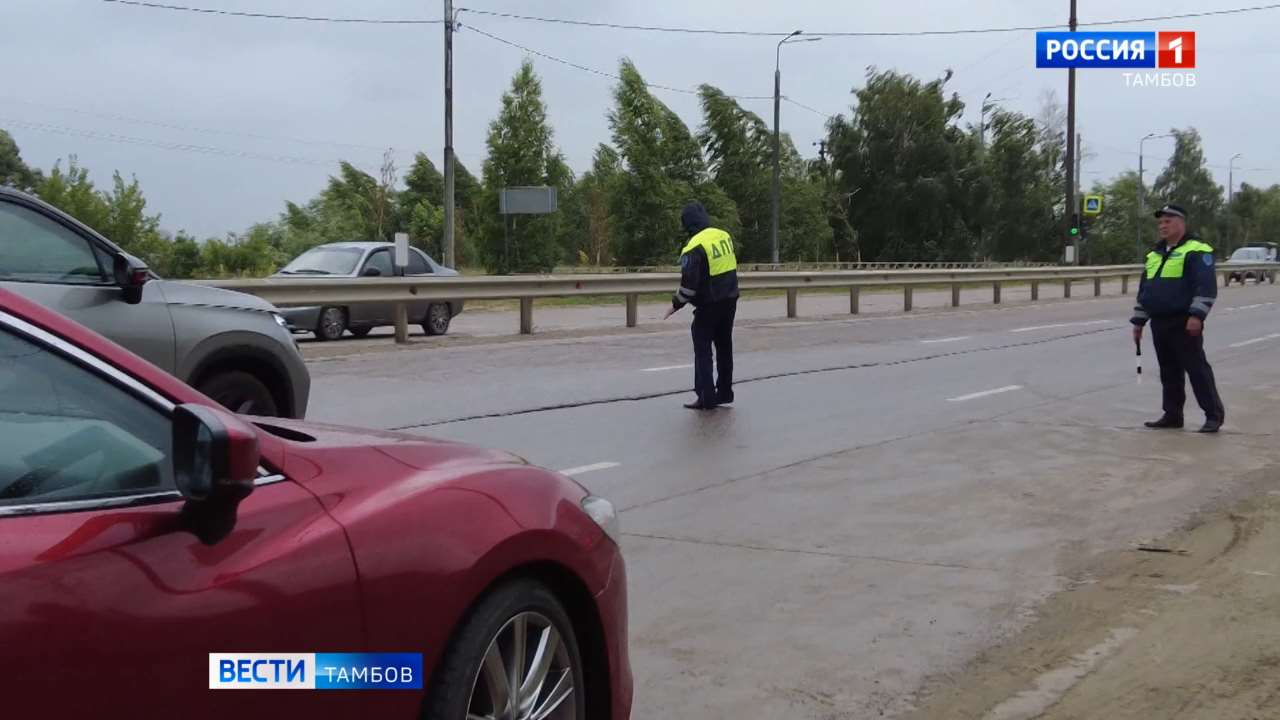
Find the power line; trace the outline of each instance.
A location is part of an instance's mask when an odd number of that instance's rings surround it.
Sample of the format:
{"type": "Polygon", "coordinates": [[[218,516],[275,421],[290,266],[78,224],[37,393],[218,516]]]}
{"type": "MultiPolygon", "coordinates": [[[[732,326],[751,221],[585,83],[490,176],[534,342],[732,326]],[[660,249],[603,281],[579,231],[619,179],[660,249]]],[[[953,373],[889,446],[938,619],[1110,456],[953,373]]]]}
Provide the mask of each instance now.
{"type": "MultiPolygon", "coordinates": [[[[764,31],[637,25],[534,16],[466,8],[458,10],[483,15],[525,21],[613,29],[671,33],[758,37],[783,37],[791,35],[793,31],[764,31]]],[[[1045,25],[912,31],[823,31],[805,32],[806,35],[829,37],[908,37],[983,34],[1051,30],[1062,28],[1065,24],[1059,22],[1045,25]]],[[[1207,17],[1280,9],[1280,3],[1230,9],[1078,23],[1079,26],[1104,26],[1207,17]]]]}
{"type": "Polygon", "coordinates": [[[182,131],[235,136],[274,142],[291,142],[300,144],[360,150],[376,151],[380,154],[389,149],[396,153],[409,152],[391,147],[289,137],[267,135],[224,129],[187,126],[108,112],[98,112],[76,108],[45,104],[17,98],[3,97],[4,101],[45,109],[107,119],[141,124],[182,131]]]}
{"type": "MultiPolygon", "coordinates": [[[[331,167],[341,160],[325,160],[284,155],[278,155],[183,143],[177,143],[117,134],[85,130],[46,123],[32,122],[10,118],[0,117],[0,124],[41,132],[55,134],[177,151],[293,164],[331,167]]],[[[369,169],[367,165],[352,162],[353,166],[369,169]]]]}
{"type": "Polygon", "coordinates": [[[830,119],[835,119],[835,116],[817,109],[794,100],[789,97],[783,96],[781,99],[786,102],[793,105],[823,117],[830,119]]]}
{"type": "Polygon", "coordinates": [[[442,24],[444,19],[390,19],[288,15],[256,12],[249,12],[173,5],[133,0],[102,0],[103,2],[151,9],[263,19],[352,24],[385,25],[419,25],[442,24]]]}
{"type": "MultiPolygon", "coordinates": [[[[442,24],[445,19],[399,18],[372,18],[307,16],[237,11],[165,4],[135,0],[102,0],[104,2],[144,8],[260,19],[375,25],[417,25],[442,24]]],[[[785,37],[794,31],[769,31],[636,25],[525,15],[467,8],[458,8],[459,12],[464,11],[487,16],[524,21],[598,28],[670,33],[751,37],[785,37]]],[[[912,37],[962,35],[1052,30],[1063,28],[1065,24],[1061,22],[1041,25],[969,28],[945,30],[897,31],[818,31],[806,34],[828,37],[912,37]]],[[[1280,3],[1228,9],[1078,23],[1081,27],[1098,27],[1232,15],[1280,9],[1280,3]]]]}
{"type": "MultiPolygon", "coordinates": [[[[503,44],[563,65],[600,76],[619,81],[624,79],[619,75],[576,63],[520,44],[500,37],[485,31],[473,25],[467,25],[466,29],[503,44]]],[[[647,82],[644,85],[649,88],[696,96],[700,91],[647,82]]],[[[772,96],[759,96],[727,95],[727,97],[737,100],[770,100],[772,96]]]]}

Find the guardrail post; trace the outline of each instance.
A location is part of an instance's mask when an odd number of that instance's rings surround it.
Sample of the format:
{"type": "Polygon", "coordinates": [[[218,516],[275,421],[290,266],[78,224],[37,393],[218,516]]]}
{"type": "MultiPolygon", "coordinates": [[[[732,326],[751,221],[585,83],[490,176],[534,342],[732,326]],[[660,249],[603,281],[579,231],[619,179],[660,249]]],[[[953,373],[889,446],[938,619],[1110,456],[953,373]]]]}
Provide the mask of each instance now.
{"type": "Polygon", "coordinates": [[[959,307],[960,303],[961,289],[961,285],[957,283],[953,283],[951,287],[951,303],[952,307],[959,307]]]}
{"type": "Polygon", "coordinates": [[[395,342],[398,344],[406,344],[409,342],[408,331],[408,311],[406,303],[400,302],[395,305],[394,311],[395,323],[395,342]]]}
{"type": "Polygon", "coordinates": [[[792,288],[786,290],[787,310],[787,318],[793,318],[797,317],[797,311],[798,289],[792,288]]]}
{"type": "Polygon", "coordinates": [[[533,297],[520,297],[520,333],[525,335],[533,333],[533,297]]]}
{"type": "Polygon", "coordinates": [[[1121,295],[1128,295],[1129,281],[1129,275],[1124,275],[1121,279],[1122,288],[1121,289],[1121,295]]]}
{"type": "Polygon", "coordinates": [[[1001,304],[1001,282],[996,280],[993,284],[993,304],[1001,304]]]}
{"type": "Polygon", "coordinates": [[[631,328],[637,327],[638,322],[638,294],[632,293],[626,295],[626,327],[631,328]]]}
{"type": "Polygon", "coordinates": [[[860,306],[860,288],[856,286],[850,287],[850,314],[859,314],[860,306]]]}
{"type": "Polygon", "coordinates": [[[1072,283],[1071,279],[1065,279],[1064,281],[1064,285],[1063,298],[1071,298],[1072,283]]]}
{"type": "Polygon", "coordinates": [[[904,312],[909,312],[912,310],[913,294],[913,288],[909,285],[904,285],[904,312]]]}
{"type": "MultiPolygon", "coordinates": [[[[1229,272],[1223,272],[1223,286],[1227,286],[1229,282],[1230,274],[1229,272]]],[[[1242,284],[1244,284],[1243,281],[1242,279],[1242,284]]]]}
{"type": "Polygon", "coordinates": [[[1031,299],[1033,302],[1039,300],[1039,281],[1032,280],[1030,285],[1031,289],[1031,299]]]}
{"type": "Polygon", "coordinates": [[[1097,297],[1101,296],[1102,292],[1102,279],[1100,276],[1094,278],[1094,296],[1097,297]]]}

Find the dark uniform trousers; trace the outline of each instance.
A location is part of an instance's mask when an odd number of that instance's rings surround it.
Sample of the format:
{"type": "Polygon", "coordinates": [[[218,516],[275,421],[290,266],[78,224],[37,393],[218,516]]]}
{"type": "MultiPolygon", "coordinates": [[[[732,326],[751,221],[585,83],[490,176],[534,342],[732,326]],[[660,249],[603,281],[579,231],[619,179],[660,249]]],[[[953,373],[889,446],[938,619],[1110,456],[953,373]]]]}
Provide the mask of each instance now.
{"type": "Polygon", "coordinates": [[[733,364],[732,331],[736,313],[737,297],[696,307],[691,327],[694,352],[695,391],[702,404],[709,405],[732,400],[733,364]],[[719,380],[713,380],[713,344],[715,352],[715,362],[719,380]]]}
{"type": "Polygon", "coordinates": [[[1217,391],[1214,375],[1205,355],[1202,336],[1194,337],[1186,332],[1187,315],[1151,318],[1152,337],[1158,360],[1163,393],[1163,411],[1167,417],[1181,419],[1186,398],[1184,375],[1189,378],[1196,400],[1208,419],[1224,420],[1225,410],[1217,391]]]}

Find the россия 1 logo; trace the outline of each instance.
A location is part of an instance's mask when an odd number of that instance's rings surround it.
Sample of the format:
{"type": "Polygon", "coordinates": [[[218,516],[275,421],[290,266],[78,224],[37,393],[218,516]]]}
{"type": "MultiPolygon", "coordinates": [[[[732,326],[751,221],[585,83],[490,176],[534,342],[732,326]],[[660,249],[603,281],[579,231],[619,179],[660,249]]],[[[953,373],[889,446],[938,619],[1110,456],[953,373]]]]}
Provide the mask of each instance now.
{"type": "MultiPolygon", "coordinates": [[[[1196,68],[1196,40],[1194,31],[1171,31],[1149,32],[1117,31],[1083,32],[1039,31],[1036,37],[1036,68],[1075,68],[1079,69],[1114,68],[1154,69],[1187,71],[1196,68]]],[[[1124,73],[1129,86],[1195,87],[1195,74],[1188,72],[1164,73],[1124,73]]]]}

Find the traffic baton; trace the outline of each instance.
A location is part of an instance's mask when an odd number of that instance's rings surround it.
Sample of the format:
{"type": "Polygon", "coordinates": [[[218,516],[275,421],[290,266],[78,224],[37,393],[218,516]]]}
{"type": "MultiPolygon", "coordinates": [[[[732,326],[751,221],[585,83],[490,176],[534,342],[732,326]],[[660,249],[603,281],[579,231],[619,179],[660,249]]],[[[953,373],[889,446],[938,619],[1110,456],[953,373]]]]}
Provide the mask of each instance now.
{"type": "Polygon", "coordinates": [[[1136,357],[1136,365],[1137,383],[1142,384],[1142,371],[1141,348],[1141,339],[1135,339],[1136,357]]]}

